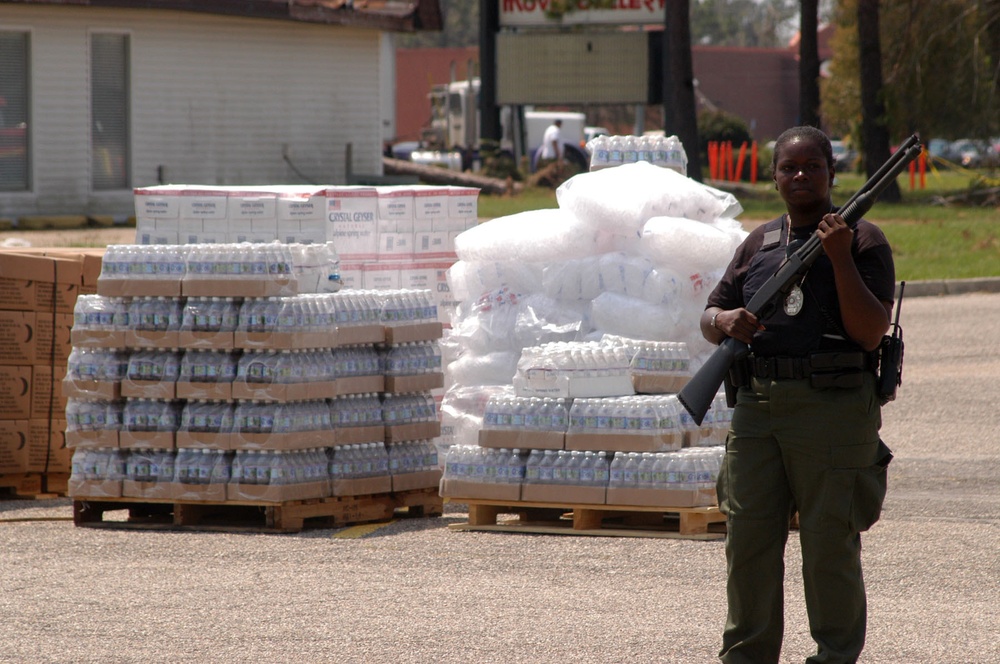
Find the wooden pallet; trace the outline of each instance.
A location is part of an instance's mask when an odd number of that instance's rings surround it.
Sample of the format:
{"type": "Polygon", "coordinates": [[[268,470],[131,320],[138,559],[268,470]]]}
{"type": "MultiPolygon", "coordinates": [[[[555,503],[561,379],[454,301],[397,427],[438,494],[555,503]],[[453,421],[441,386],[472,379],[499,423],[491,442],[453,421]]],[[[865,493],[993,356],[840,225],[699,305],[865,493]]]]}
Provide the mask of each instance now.
{"type": "Polygon", "coordinates": [[[33,473],[26,474],[0,475],[0,499],[30,499],[53,498],[57,496],[45,492],[43,486],[43,475],[33,473]]]}
{"type": "Polygon", "coordinates": [[[454,502],[468,503],[469,523],[452,524],[450,528],[456,530],[578,535],[675,538],[705,540],[719,540],[725,537],[725,516],[715,507],[674,508],[606,505],[581,505],[569,506],[550,503],[498,501],[454,498],[454,502]],[[514,514],[517,518],[499,519],[501,514],[514,514]]]}
{"type": "Polygon", "coordinates": [[[382,494],[332,497],[274,503],[235,501],[219,503],[120,498],[83,499],[73,500],[74,525],[84,527],[159,530],[186,530],[205,531],[295,533],[307,528],[338,528],[348,525],[389,520],[395,517],[425,517],[440,516],[443,511],[443,501],[435,487],[382,494]],[[127,520],[104,520],[105,513],[128,510],[127,520]]]}
{"type": "Polygon", "coordinates": [[[43,487],[46,493],[60,496],[64,496],[68,495],[68,487],[69,473],[49,473],[43,476],[43,487]]]}

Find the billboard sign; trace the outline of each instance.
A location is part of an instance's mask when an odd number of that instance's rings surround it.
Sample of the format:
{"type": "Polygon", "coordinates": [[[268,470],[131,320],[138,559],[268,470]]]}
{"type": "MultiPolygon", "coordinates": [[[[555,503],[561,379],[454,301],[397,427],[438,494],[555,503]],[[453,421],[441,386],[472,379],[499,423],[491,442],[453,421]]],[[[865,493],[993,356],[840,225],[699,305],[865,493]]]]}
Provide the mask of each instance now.
{"type": "Polygon", "coordinates": [[[574,0],[574,10],[565,12],[560,18],[549,18],[545,13],[558,4],[553,0],[497,0],[500,4],[500,27],[545,27],[579,25],[624,25],[663,24],[665,19],[665,8],[667,0],[613,0],[609,3],[592,0],[574,0]]]}

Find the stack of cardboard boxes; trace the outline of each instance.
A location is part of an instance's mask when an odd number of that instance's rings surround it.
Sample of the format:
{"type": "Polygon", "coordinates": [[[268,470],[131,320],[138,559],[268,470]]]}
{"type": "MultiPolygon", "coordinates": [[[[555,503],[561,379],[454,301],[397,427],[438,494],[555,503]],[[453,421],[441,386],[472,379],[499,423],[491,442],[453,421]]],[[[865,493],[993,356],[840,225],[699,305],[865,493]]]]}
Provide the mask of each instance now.
{"type": "Polygon", "coordinates": [[[478,188],[422,185],[378,186],[287,186],[233,187],[186,185],[167,185],[135,189],[138,244],[234,243],[238,242],[333,243],[340,257],[344,287],[358,289],[428,289],[436,296],[441,323],[448,323],[456,303],[450,298],[445,273],[455,261],[454,238],[461,232],[478,224],[478,188]]]}
{"type": "MultiPolygon", "coordinates": [[[[81,293],[94,292],[100,268],[100,251],[19,248],[0,251],[0,476],[22,475],[32,479],[30,492],[63,491],[71,454],[64,441],[66,399],[61,390],[68,355],[71,347],[70,336],[76,299],[81,293]]],[[[20,483],[21,491],[27,490],[28,485],[20,483]]]]}

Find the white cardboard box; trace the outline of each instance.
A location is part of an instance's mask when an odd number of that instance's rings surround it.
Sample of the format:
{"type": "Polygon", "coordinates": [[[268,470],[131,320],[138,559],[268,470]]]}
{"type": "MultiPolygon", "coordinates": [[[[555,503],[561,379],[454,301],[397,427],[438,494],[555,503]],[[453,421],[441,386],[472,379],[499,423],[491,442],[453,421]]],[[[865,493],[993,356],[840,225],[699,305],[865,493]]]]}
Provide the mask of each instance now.
{"type": "Polygon", "coordinates": [[[227,219],[228,211],[228,203],[225,191],[197,190],[192,189],[181,192],[180,197],[181,201],[180,218],[196,219],[220,220],[227,219]]]}
{"type": "Polygon", "coordinates": [[[134,201],[137,226],[144,223],[167,218],[178,219],[180,211],[180,199],[174,190],[155,187],[134,189],[134,201]]]}
{"type": "Polygon", "coordinates": [[[368,263],[363,266],[363,280],[362,287],[368,289],[399,289],[401,275],[399,263],[378,262],[380,263],[368,263]]]}
{"type": "Polygon", "coordinates": [[[409,232],[413,231],[414,209],[414,190],[412,186],[404,185],[402,186],[383,186],[377,187],[378,195],[378,222],[379,232],[409,232]]]}
{"type": "Polygon", "coordinates": [[[448,188],[448,217],[456,226],[439,230],[450,230],[469,227],[466,222],[472,221],[474,224],[478,219],[478,205],[479,189],[470,187],[453,186],[448,188]]]}
{"type": "Polygon", "coordinates": [[[435,221],[443,220],[449,216],[449,201],[448,188],[443,186],[424,186],[414,189],[414,224],[413,231],[418,232],[425,232],[434,230],[435,221]]]}
{"type": "Polygon", "coordinates": [[[412,256],[414,248],[413,249],[414,234],[411,232],[406,232],[384,233],[380,232],[378,240],[378,252],[379,258],[385,258],[406,259],[412,256]]]}
{"type": "Polygon", "coordinates": [[[432,232],[420,232],[414,234],[413,253],[419,257],[426,258],[440,258],[449,257],[454,255],[454,247],[447,232],[437,231],[432,232]]]}
{"type": "Polygon", "coordinates": [[[359,186],[329,187],[326,191],[327,204],[326,213],[327,226],[326,239],[333,242],[341,258],[351,260],[375,260],[378,256],[378,240],[377,225],[378,203],[377,189],[373,187],[359,186]]]}

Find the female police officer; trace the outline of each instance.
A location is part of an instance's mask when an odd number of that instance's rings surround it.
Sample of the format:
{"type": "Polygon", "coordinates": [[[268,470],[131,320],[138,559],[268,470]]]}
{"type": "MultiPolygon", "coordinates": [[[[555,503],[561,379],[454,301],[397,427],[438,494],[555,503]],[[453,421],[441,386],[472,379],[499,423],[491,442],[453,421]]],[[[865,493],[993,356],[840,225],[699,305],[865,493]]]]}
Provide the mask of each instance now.
{"type": "Polygon", "coordinates": [[[881,419],[871,355],[889,327],[895,283],[891,249],[880,229],[862,219],[852,230],[834,210],[831,195],[834,178],[834,160],[828,136],[813,127],[794,127],[776,140],[772,165],[774,183],[786,206],[787,214],[752,231],[736,253],[723,278],[709,298],[700,323],[705,338],[718,345],[727,335],[750,345],[751,355],[743,367],[748,379],[740,386],[718,487],[721,510],[727,514],[727,584],[728,614],[720,657],[725,663],[778,662],[783,632],[783,558],[791,514],[798,512],[805,596],[811,634],[819,649],[807,662],[855,662],[864,646],[867,610],[860,556],[860,534],[878,519],[885,490],[885,468],[891,456],[878,437],[881,419]],[[815,231],[825,251],[779,307],[767,319],[759,319],[743,307],[787,256],[815,231]]]}

